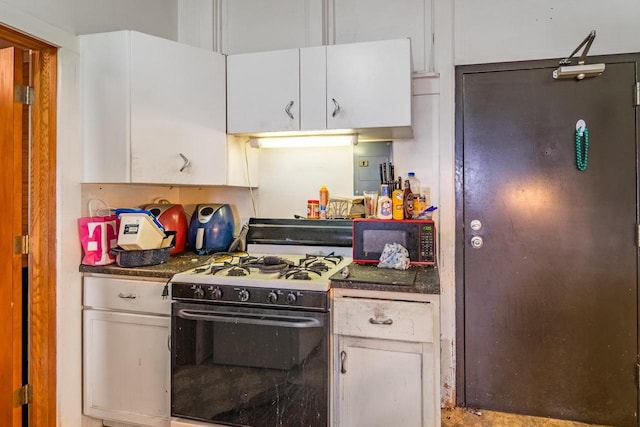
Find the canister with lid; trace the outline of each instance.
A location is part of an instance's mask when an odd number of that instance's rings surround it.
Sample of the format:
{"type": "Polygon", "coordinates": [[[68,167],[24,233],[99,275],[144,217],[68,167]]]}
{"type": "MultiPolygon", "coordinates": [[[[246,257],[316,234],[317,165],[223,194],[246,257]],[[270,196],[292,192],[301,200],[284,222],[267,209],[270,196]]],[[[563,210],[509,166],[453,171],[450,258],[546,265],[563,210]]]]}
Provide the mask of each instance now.
{"type": "Polygon", "coordinates": [[[309,199],[307,205],[307,218],[310,219],[319,219],[320,217],[320,210],[319,206],[320,204],[319,200],[311,199],[309,199]]]}

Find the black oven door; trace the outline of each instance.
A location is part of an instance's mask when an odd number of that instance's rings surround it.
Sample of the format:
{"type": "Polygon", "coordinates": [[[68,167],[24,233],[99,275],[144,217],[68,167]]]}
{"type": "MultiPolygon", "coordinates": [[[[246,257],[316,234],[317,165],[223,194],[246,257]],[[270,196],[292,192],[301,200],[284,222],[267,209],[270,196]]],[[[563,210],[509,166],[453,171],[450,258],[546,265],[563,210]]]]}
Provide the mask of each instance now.
{"type": "Polygon", "coordinates": [[[173,416],[236,426],[328,426],[328,313],[173,302],[172,307],[172,362],[171,411],[173,416]]]}

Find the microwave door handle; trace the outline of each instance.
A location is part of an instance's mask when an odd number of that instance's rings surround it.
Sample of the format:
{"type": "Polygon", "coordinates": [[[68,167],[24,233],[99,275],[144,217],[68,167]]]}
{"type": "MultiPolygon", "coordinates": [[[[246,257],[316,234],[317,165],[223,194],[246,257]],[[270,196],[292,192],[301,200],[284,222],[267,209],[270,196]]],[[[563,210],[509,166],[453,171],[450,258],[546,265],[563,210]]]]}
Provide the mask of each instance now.
{"type": "Polygon", "coordinates": [[[302,317],[294,317],[271,315],[268,319],[264,319],[262,315],[243,314],[232,312],[215,312],[218,314],[209,314],[206,312],[193,311],[182,309],[177,312],[178,317],[188,320],[197,320],[227,323],[236,323],[256,325],[281,327],[292,328],[318,328],[323,326],[323,322],[319,319],[302,317]],[[273,318],[288,319],[286,320],[274,320],[273,318]]]}

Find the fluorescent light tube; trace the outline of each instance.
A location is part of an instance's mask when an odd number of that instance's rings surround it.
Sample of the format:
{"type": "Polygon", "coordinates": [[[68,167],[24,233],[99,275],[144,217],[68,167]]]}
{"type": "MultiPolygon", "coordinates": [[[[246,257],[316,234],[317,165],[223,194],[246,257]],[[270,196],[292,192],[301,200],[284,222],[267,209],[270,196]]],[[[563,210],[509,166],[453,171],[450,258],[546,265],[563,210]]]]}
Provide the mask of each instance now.
{"type": "Polygon", "coordinates": [[[357,135],[318,135],[314,136],[278,137],[261,138],[257,138],[258,146],[262,148],[298,148],[321,147],[334,147],[351,145],[357,142],[357,135]]]}

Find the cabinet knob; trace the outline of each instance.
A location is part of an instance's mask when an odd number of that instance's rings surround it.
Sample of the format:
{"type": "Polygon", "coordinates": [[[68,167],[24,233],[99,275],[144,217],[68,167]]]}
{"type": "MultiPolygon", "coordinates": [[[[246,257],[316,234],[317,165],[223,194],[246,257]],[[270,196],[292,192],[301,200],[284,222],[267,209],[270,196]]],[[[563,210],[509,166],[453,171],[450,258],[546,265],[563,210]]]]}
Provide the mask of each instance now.
{"type": "Polygon", "coordinates": [[[346,359],[347,355],[345,351],[341,351],[340,355],[341,361],[341,368],[340,370],[342,374],[346,374],[346,359]]]}

